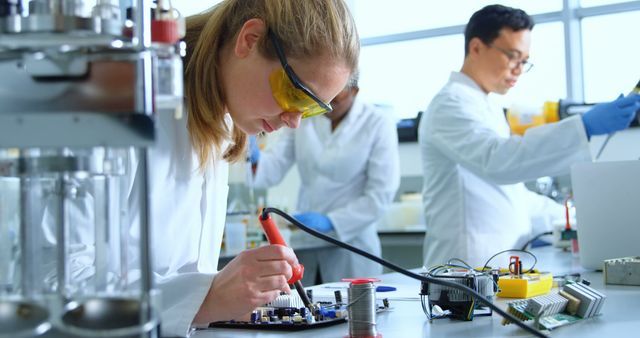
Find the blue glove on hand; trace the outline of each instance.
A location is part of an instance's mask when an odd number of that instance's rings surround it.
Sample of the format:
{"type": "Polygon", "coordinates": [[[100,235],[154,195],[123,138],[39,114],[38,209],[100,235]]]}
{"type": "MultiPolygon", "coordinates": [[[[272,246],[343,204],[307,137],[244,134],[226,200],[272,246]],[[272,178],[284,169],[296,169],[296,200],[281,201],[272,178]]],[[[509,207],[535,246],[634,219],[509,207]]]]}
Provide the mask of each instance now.
{"type": "Polygon", "coordinates": [[[248,155],[249,159],[252,164],[256,164],[259,161],[260,157],[260,150],[257,143],[257,139],[255,135],[251,135],[250,137],[249,135],[249,142],[248,155]]]}
{"type": "Polygon", "coordinates": [[[635,114],[640,108],[640,95],[634,94],[625,97],[621,94],[617,99],[611,102],[597,104],[583,115],[582,118],[588,137],[596,135],[608,134],[625,129],[629,126],[636,114],[635,114]]]}
{"type": "Polygon", "coordinates": [[[308,212],[295,215],[293,217],[308,227],[323,233],[329,232],[333,229],[333,225],[330,219],[326,216],[322,214],[315,212],[308,212]]]}

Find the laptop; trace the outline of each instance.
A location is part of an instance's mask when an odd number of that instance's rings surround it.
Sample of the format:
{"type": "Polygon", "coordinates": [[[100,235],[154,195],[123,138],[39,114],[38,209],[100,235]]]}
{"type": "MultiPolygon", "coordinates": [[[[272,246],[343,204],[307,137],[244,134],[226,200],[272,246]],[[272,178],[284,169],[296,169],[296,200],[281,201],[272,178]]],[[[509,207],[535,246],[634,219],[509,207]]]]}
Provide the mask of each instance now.
{"type": "Polygon", "coordinates": [[[572,167],[571,176],[577,221],[578,239],[581,265],[585,268],[595,270],[602,270],[605,259],[618,258],[632,256],[640,256],[640,161],[620,161],[618,162],[605,162],[583,163],[577,164],[572,167]]]}

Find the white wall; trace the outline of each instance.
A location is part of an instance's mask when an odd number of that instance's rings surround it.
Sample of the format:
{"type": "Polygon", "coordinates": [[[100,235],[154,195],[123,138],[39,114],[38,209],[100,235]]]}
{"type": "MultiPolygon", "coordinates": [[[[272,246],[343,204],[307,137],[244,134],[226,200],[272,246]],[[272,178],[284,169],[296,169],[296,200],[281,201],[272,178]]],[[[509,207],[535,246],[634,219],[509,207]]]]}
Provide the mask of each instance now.
{"type": "Polygon", "coordinates": [[[178,1],[174,0],[172,3],[173,7],[177,9],[184,17],[192,15],[197,14],[210,8],[222,0],[208,0],[204,1],[182,0],[178,1]]]}

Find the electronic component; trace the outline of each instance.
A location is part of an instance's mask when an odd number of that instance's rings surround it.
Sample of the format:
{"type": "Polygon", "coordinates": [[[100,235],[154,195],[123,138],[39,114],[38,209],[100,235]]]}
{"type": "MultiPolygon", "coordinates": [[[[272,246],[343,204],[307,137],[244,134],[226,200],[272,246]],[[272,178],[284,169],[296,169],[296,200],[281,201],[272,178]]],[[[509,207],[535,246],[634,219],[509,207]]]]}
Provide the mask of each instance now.
{"type": "MultiPolygon", "coordinates": [[[[572,283],[566,285],[563,289],[556,294],[545,295],[523,300],[514,301],[508,303],[508,312],[523,321],[534,320],[539,327],[550,330],[557,327],[577,322],[582,319],[599,315],[605,300],[606,296],[594,289],[582,283],[572,283]]],[[[503,320],[503,325],[509,324],[509,320],[503,320]]]]}
{"type": "Polygon", "coordinates": [[[600,313],[600,311],[606,297],[592,288],[581,283],[567,284],[563,290],[581,301],[576,314],[577,315],[582,318],[587,318],[592,317],[600,313]]]}
{"type": "Polygon", "coordinates": [[[509,264],[509,275],[501,276],[498,280],[498,285],[499,291],[497,294],[498,297],[507,298],[528,298],[549,293],[553,284],[553,279],[551,274],[547,273],[540,273],[529,270],[524,274],[522,270],[522,262],[519,256],[511,256],[509,264]]]}
{"type": "Polygon", "coordinates": [[[569,300],[558,294],[550,294],[542,296],[533,298],[529,301],[527,303],[526,311],[535,316],[539,316],[543,315],[547,316],[563,312],[566,308],[569,300]]]}
{"type": "Polygon", "coordinates": [[[606,284],[629,285],[640,286],[640,256],[635,257],[629,257],[605,260],[603,272],[606,284]]]}
{"type": "MultiPolygon", "coordinates": [[[[423,310],[429,319],[433,319],[447,317],[468,321],[472,320],[474,316],[485,315],[492,315],[491,311],[484,308],[479,305],[474,298],[459,290],[446,286],[425,282],[423,281],[421,285],[421,297],[423,310]]],[[[422,273],[423,275],[463,285],[468,287],[478,292],[487,298],[492,299],[497,289],[496,279],[497,275],[485,272],[478,272],[468,268],[443,266],[432,269],[428,272],[422,273]]]]}
{"type": "Polygon", "coordinates": [[[335,290],[334,293],[335,299],[335,303],[338,304],[342,304],[342,295],[340,291],[341,290],[335,290]]]}
{"type": "Polygon", "coordinates": [[[577,298],[566,292],[562,290],[561,290],[557,293],[561,296],[567,299],[568,301],[565,311],[569,314],[572,315],[576,315],[580,304],[580,300],[577,298]]]}
{"type": "Polygon", "coordinates": [[[297,308],[306,307],[302,300],[298,294],[293,293],[289,295],[285,294],[282,294],[275,299],[271,302],[266,304],[265,307],[284,308],[297,308]]]}
{"type": "Polygon", "coordinates": [[[524,273],[526,274],[502,276],[498,279],[498,286],[500,291],[497,294],[498,297],[507,298],[528,298],[545,294],[551,290],[553,283],[553,276],[549,273],[524,273]]]}

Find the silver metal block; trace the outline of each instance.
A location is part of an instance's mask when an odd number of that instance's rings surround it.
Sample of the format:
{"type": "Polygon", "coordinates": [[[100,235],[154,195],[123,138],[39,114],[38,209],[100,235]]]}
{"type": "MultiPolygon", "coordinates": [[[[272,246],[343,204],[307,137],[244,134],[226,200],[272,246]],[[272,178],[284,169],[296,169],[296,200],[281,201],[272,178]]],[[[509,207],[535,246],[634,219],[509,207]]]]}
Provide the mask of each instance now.
{"type": "Polygon", "coordinates": [[[629,257],[606,260],[604,262],[604,269],[603,273],[606,284],[627,285],[640,286],[640,255],[635,257],[629,257]]]}

